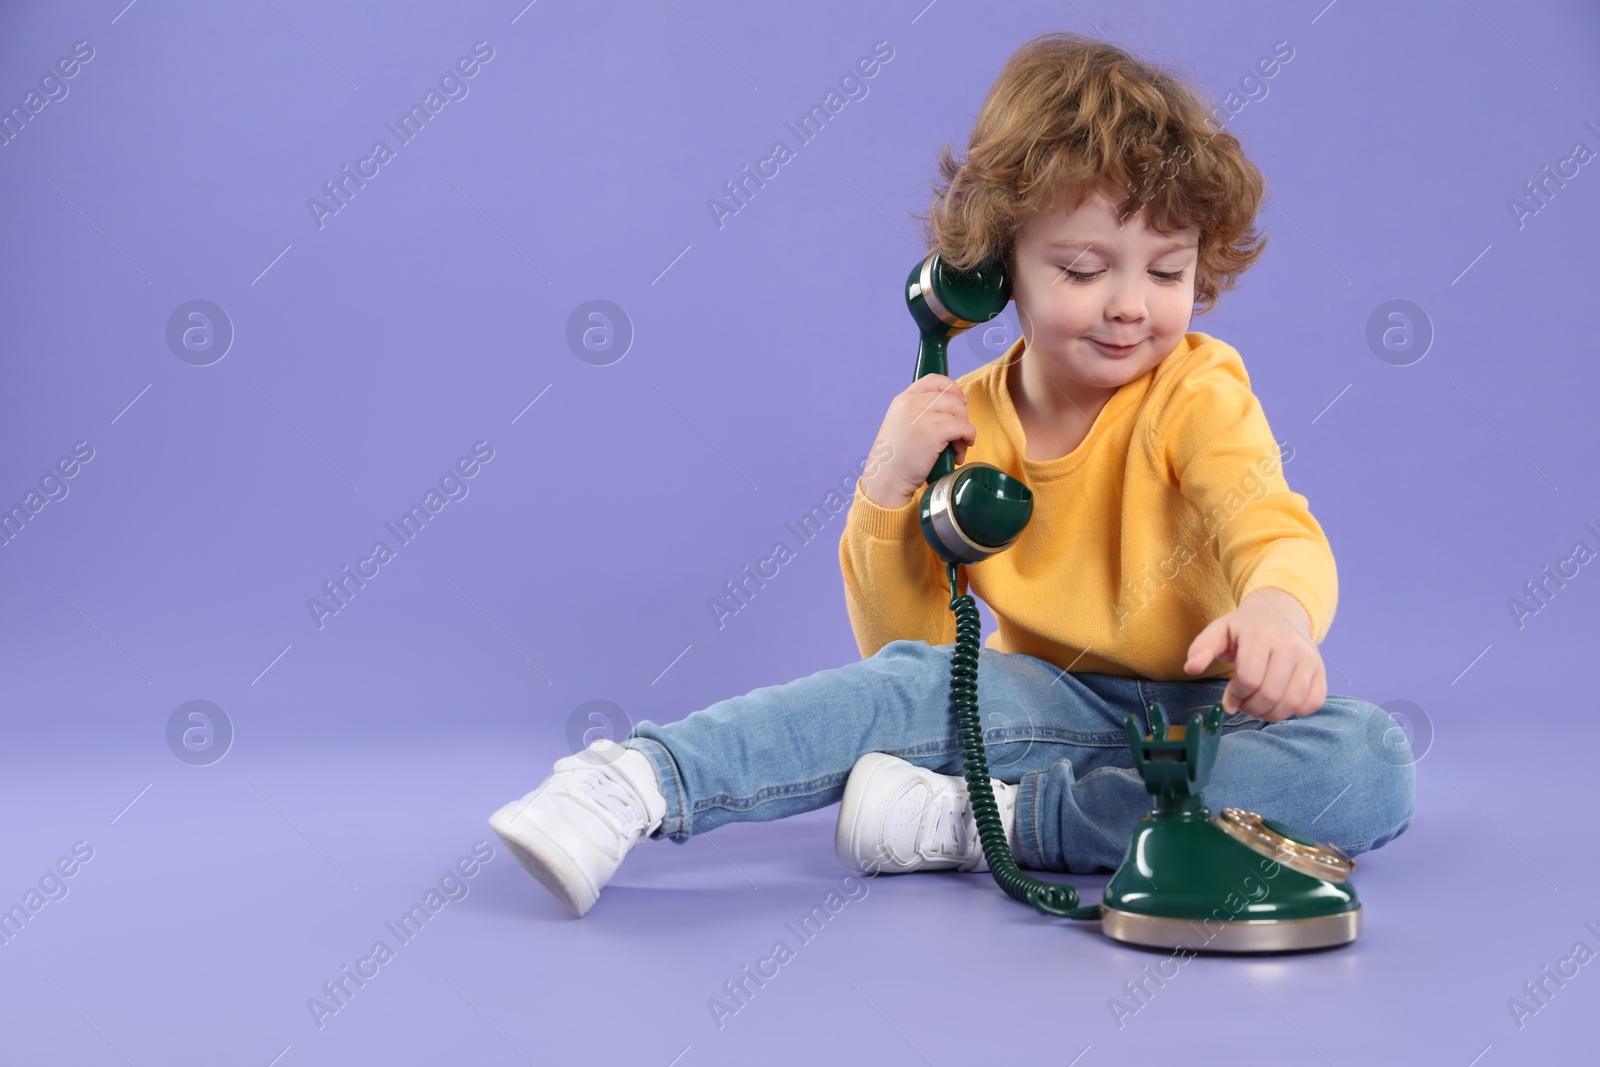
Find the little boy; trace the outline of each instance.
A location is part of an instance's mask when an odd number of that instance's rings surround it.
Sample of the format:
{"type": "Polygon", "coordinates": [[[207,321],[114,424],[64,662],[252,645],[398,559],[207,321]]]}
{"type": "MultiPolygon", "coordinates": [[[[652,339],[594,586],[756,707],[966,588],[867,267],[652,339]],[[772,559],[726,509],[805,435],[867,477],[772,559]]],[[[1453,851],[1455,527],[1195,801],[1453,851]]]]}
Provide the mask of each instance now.
{"type": "Polygon", "coordinates": [[[1355,855],[1393,840],[1412,820],[1415,776],[1410,752],[1381,707],[1329,693],[1318,647],[1334,617],[1338,581],[1329,543],[1303,497],[1287,488],[1278,449],[1237,350],[1188,326],[1260,256],[1265,243],[1253,226],[1265,185],[1233,135],[1208,125],[1209,108],[1182,82],[1105,42],[1059,32],[1031,39],[1008,62],[987,96],[960,164],[944,149],[927,228],[929,242],[955,270],[996,258],[1010,277],[1023,337],[999,358],[957,379],[926,374],[892,400],[874,446],[879,461],[858,482],[839,548],[848,609],[863,660],[719,702],[666,726],[641,721],[621,745],[606,740],[558,761],[540,788],[494,813],[489,822],[527,869],[576,915],[586,914],[629,850],[647,836],[682,841],[730,821],[773,820],[841,801],[835,852],[848,867],[878,871],[988,870],[967,796],[949,689],[955,626],[945,568],[920,534],[917,498],[941,450],[996,465],[1033,490],[1033,518],[1015,545],[959,572],[998,622],[979,660],[979,698],[993,787],[1010,847],[1021,867],[1078,872],[1115,868],[1151,800],[1133,764],[1122,722],[1131,711],[1148,732],[1150,703],[1159,702],[1175,722],[1220,701],[1227,712],[1205,801],[1262,813],[1355,855]]]}

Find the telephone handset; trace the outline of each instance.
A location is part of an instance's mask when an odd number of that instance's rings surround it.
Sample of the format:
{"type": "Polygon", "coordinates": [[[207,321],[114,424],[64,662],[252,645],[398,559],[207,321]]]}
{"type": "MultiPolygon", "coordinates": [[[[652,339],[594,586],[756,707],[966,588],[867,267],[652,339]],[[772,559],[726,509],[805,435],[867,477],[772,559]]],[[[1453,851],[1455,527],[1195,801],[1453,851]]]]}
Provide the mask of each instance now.
{"type": "MultiPolygon", "coordinates": [[[[1023,530],[1032,514],[1032,494],[1026,485],[990,464],[971,461],[956,469],[953,444],[948,444],[933,465],[919,510],[922,531],[930,546],[949,564],[978,562],[1011,546],[1023,530]]],[[[1002,312],[1011,298],[1010,280],[1003,266],[992,259],[964,273],[945,268],[939,252],[932,252],[910,272],[907,284],[907,303],[921,334],[913,380],[934,372],[948,377],[947,342],[951,337],[1002,312]]]]}

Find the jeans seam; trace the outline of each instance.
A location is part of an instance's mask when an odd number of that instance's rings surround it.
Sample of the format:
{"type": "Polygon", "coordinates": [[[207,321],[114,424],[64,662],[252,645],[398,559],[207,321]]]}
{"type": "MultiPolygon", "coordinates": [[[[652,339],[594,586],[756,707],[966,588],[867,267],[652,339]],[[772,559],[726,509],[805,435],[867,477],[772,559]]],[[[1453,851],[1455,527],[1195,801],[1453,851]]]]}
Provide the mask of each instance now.
{"type": "Polygon", "coordinates": [[[652,738],[632,737],[627,740],[646,742],[660,750],[664,757],[660,762],[665,764],[671,776],[673,791],[673,801],[677,811],[674,830],[666,833],[666,837],[682,833],[688,820],[689,812],[684,802],[686,791],[676,766],[676,762],[662,744],[652,738]]]}
{"type": "Polygon", "coordinates": [[[1363,845],[1359,847],[1359,852],[1372,851],[1375,842],[1389,843],[1399,837],[1411,824],[1413,819],[1409,816],[1387,834],[1379,835],[1370,839],[1363,845]]]}
{"type": "Polygon", "coordinates": [[[746,796],[732,796],[724,793],[702,798],[695,809],[696,813],[716,808],[732,811],[747,811],[771,800],[791,797],[815,795],[832,788],[848,778],[848,772],[841,774],[836,773],[800,782],[789,783],[779,786],[768,787],[746,796]]]}
{"type": "MultiPolygon", "coordinates": [[[[1025,731],[1013,737],[985,737],[985,746],[1025,741],[1046,744],[1057,744],[1081,748],[1105,748],[1126,747],[1127,740],[1125,732],[1106,732],[1102,734],[1077,734],[1046,730],[1034,727],[1008,728],[1025,731]]],[[[961,743],[957,742],[928,742],[922,745],[908,747],[889,754],[904,758],[908,756],[944,755],[961,751],[961,743]]]]}
{"type": "Polygon", "coordinates": [[[1041,844],[1038,837],[1040,818],[1039,809],[1043,770],[1034,772],[1033,776],[1032,802],[1030,806],[1029,836],[1030,851],[1034,860],[1039,861],[1043,866],[1043,858],[1041,844]]]}

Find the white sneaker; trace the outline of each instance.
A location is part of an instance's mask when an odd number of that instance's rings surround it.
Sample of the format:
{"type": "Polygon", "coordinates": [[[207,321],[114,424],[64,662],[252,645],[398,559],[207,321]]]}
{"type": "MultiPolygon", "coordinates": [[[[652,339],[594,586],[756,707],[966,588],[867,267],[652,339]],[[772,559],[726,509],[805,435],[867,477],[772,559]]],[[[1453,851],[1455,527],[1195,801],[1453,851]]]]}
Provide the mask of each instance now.
{"type": "MultiPolygon", "coordinates": [[[[875,752],[862,756],[853,767],[841,803],[835,843],[838,858],[848,868],[889,873],[949,869],[967,872],[990,870],[977,831],[964,777],[940,775],[887,754],[875,752]]],[[[990,778],[999,814],[1013,857],[1017,855],[1015,808],[1018,787],[990,778]]]]}
{"type": "Polygon", "coordinates": [[[581,752],[555,761],[552,773],[535,791],[496,810],[488,822],[522,865],[579,918],[594,905],[603,886],[611,879],[627,852],[660,826],[667,807],[652,766],[644,753],[603,738],[581,752]]]}

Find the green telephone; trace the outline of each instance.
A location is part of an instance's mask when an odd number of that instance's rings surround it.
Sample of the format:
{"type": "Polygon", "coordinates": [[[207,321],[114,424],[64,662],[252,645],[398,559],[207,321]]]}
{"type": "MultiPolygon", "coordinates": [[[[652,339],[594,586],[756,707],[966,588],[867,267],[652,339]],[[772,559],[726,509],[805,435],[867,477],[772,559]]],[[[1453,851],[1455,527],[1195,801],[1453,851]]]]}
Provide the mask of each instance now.
{"type": "MultiPolygon", "coordinates": [[[[1102,933],[1122,942],[1200,952],[1286,952],[1328,947],[1352,942],[1361,932],[1361,905],[1346,880],[1356,864],[1346,853],[1255,813],[1227,807],[1213,817],[1201,796],[1216,757],[1223,707],[1215,703],[1205,717],[1195,712],[1186,725],[1171,725],[1159,703],[1150,704],[1151,735],[1142,736],[1137,716],[1130,713],[1124,723],[1135,765],[1153,797],[1153,807],[1137,826],[1122,864],[1106,885],[1101,903],[1080,907],[1077,890],[1069,884],[1045,882],[1021,873],[1010,851],[991,787],[977,699],[980,621],[972,594],[957,595],[959,565],[980,562],[1014,544],[1032,515],[1032,493],[1025,484],[989,463],[969,462],[956,467],[953,444],[947,445],[931,469],[917,512],[924,538],[946,564],[957,635],[951,668],[951,694],[971,804],[989,869],[1004,892],[1045,915],[1100,922],[1102,933]]],[[[1003,265],[993,259],[965,272],[946,268],[936,250],[914,267],[907,278],[906,300],[921,334],[914,379],[933,372],[948,376],[947,343],[952,337],[1001,313],[1011,298],[1010,280],[1003,265]]]]}

